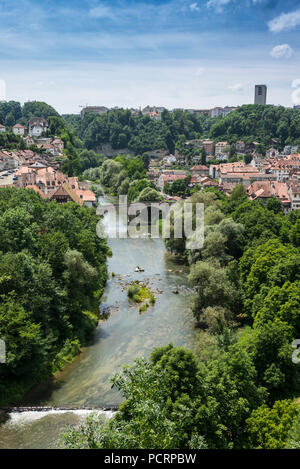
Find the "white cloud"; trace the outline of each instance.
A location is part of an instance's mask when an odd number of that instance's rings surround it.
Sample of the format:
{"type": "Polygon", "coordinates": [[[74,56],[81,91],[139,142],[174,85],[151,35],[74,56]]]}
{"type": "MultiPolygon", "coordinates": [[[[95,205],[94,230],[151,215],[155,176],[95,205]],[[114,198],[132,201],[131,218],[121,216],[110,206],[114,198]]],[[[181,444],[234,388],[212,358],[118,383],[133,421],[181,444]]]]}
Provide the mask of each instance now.
{"type": "Polygon", "coordinates": [[[291,87],[292,85],[292,88],[296,88],[300,87],[300,78],[293,80],[291,87]]]}
{"type": "Polygon", "coordinates": [[[112,18],[113,16],[112,10],[108,7],[104,5],[98,5],[98,6],[93,8],[89,11],[89,15],[90,17],[95,19],[106,18],[112,18]]]}
{"type": "Polygon", "coordinates": [[[276,33],[278,32],[287,31],[294,29],[298,26],[300,25],[300,9],[299,9],[289,13],[284,13],[270,21],[268,24],[269,30],[276,33]]]}
{"type": "Polygon", "coordinates": [[[289,44],[281,44],[283,45],[278,45],[274,47],[270,53],[271,56],[276,59],[286,58],[290,58],[293,54],[293,50],[289,44]]]}
{"type": "Polygon", "coordinates": [[[196,11],[200,11],[200,9],[198,5],[198,3],[192,3],[191,5],[190,3],[190,7],[189,5],[191,11],[193,12],[196,11]]]}
{"type": "Polygon", "coordinates": [[[206,4],[207,7],[210,8],[215,8],[218,13],[222,12],[223,10],[223,6],[224,6],[230,3],[233,0],[209,0],[206,4]]]}
{"type": "Polygon", "coordinates": [[[300,88],[299,88],[295,90],[294,90],[292,94],[292,103],[295,105],[300,105],[300,88]]]}
{"type": "MultiPolygon", "coordinates": [[[[140,60],[138,64],[125,61],[112,62],[108,61],[87,61],[81,62],[69,60],[59,63],[55,60],[36,61],[19,60],[13,63],[8,59],[2,62],[2,76],[7,84],[7,98],[23,102],[29,100],[38,100],[45,101],[54,106],[60,113],[80,113],[79,104],[102,104],[108,107],[143,107],[148,104],[165,106],[171,109],[176,107],[190,109],[212,108],[216,106],[252,104],[254,85],[257,81],[269,83],[269,103],[291,106],[291,84],[295,77],[299,77],[296,61],[288,61],[285,67],[278,67],[278,62],[270,60],[267,67],[265,61],[258,64],[252,63],[246,58],[229,63],[225,60],[216,62],[185,59],[140,60]],[[244,84],[244,90],[240,92],[228,89],[229,84],[244,84]],[[199,78],[196,74],[196,69],[203,66],[206,72],[199,78]],[[46,86],[37,88],[36,81],[44,82],[46,86]],[[20,87],[20,69],[22,73],[22,87],[20,87]],[[54,86],[46,85],[53,80],[54,86]]],[[[295,103],[297,98],[296,93],[293,98],[295,103]]]]}
{"type": "Polygon", "coordinates": [[[230,90],[239,92],[244,90],[244,88],[243,84],[239,83],[236,84],[228,86],[228,90],[229,88],[230,90]]]}
{"type": "Polygon", "coordinates": [[[291,97],[293,105],[300,105],[300,79],[298,78],[299,79],[294,79],[291,86],[294,90],[292,93],[292,97],[291,97]]]}

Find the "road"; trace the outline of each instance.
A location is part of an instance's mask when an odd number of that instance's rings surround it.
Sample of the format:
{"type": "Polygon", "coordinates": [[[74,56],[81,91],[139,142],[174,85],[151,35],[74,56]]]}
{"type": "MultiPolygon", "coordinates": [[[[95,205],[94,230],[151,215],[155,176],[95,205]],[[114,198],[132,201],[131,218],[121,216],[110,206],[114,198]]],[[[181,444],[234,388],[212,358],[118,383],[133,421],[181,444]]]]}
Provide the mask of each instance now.
{"type": "Polygon", "coordinates": [[[0,173],[0,186],[3,186],[13,184],[13,178],[15,174],[16,173],[13,173],[3,177],[3,174],[7,173],[7,171],[3,171],[1,172],[0,173]]]}

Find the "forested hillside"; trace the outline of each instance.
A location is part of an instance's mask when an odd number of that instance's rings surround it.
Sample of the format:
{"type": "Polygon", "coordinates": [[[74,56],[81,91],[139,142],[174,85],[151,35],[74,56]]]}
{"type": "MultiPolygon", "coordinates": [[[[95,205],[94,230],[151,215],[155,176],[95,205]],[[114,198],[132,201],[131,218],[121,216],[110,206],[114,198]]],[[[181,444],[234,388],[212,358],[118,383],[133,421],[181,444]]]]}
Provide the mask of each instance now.
{"type": "Polygon", "coordinates": [[[277,139],[280,146],[295,144],[300,144],[300,111],[295,109],[288,109],[281,106],[245,105],[240,107],[223,119],[216,121],[210,130],[210,136],[217,141],[224,140],[234,143],[239,140],[244,140],[247,144],[254,141],[270,146],[270,139],[277,139]]]}
{"type": "MultiPolygon", "coordinates": [[[[0,103],[0,122],[10,128],[17,122],[26,125],[31,117],[44,117],[50,122],[48,136],[61,136],[65,142],[67,160],[63,168],[69,175],[78,175],[87,169],[98,166],[102,163],[101,148],[103,144],[110,144],[114,150],[123,149],[128,149],[136,155],[142,155],[148,151],[159,149],[164,149],[174,154],[176,148],[184,154],[185,150],[184,141],[200,138],[210,138],[217,142],[225,140],[232,144],[242,140],[249,144],[255,141],[261,144],[259,149],[263,154],[275,139],[281,149],[286,145],[300,144],[300,111],[295,109],[288,109],[278,106],[247,105],[241,106],[224,118],[219,117],[215,118],[193,114],[187,111],[177,110],[169,113],[166,109],[162,114],[160,120],[152,119],[147,115],[140,113],[136,116],[132,115],[130,110],[111,110],[106,114],[99,115],[89,112],[85,114],[83,119],[78,115],[67,115],[61,116],[50,106],[42,102],[26,102],[23,107],[17,102],[11,101],[0,103]]],[[[11,134],[0,134],[0,145],[10,148],[22,144],[21,139],[11,134]]]]}
{"type": "MultiPolygon", "coordinates": [[[[186,252],[185,239],[167,239],[166,244],[169,249],[184,257],[190,266],[190,281],[196,291],[191,304],[199,336],[193,352],[170,345],[154,350],[149,360],[138,360],[113,378],[112,382],[122,393],[125,399],[116,416],[104,425],[93,416],[77,431],[71,430],[64,435],[64,444],[69,448],[105,448],[204,449],[259,448],[270,449],[299,448],[300,440],[299,428],[300,424],[300,366],[292,361],[293,343],[300,333],[300,211],[291,212],[288,216],[283,215],[281,203],[271,198],[266,207],[259,202],[249,202],[242,186],[237,186],[230,198],[215,190],[205,190],[192,196],[191,201],[205,204],[205,241],[202,249],[186,252]]],[[[178,216],[176,211],[172,221],[178,216]]]]}
{"type": "Polygon", "coordinates": [[[243,105],[224,118],[211,118],[207,116],[198,116],[187,111],[176,110],[172,112],[164,111],[159,121],[143,115],[132,116],[130,110],[111,110],[107,114],[99,115],[91,113],[86,113],[83,120],[78,116],[63,116],[69,126],[84,143],[88,149],[98,150],[102,144],[110,143],[114,149],[128,148],[136,154],[142,154],[150,150],[161,149],[166,149],[173,153],[177,144],[179,145],[185,140],[210,137],[216,141],[226,140],[233,144],[240,140],[250,143],[254,141],[268,147],[271,139],[277,139],[280,146],[300,143],[300,111],[281,107],[257,105],[243,105]]]}
{"type": "Polygon", "coordinates": [[[7,349],[7,364],[0,364],[0,405],[16,402],[31,385],[48,376],[61,367],[76,354],[90,336],[98,322],[99,302],[107,276],[106,265],[107,247],[105,242],[96,236],[96,226],[99,220],[93,210],[73,203],[63,205],[43,200],[34,192],[25,189],[1,188],[0,196],[0,338],[5,341],[7,349]]]}
{"type": "Polygon", "coordinates": [[[151,119],[148,115],[144,116],[140,113],[133,117],[130,110],[112,110],[105,114],[99,115],[92,113],[86,113],[83,119],[75,119],[74,116],[65,116],[66,121],[83,141],[88,149],[98,150],[101,145],[105,143],[110,143],[114,149],[121,149],[128,148],[136,154],[142,154],[150,150],[161,149],[166,149],[174,153],[176,144],[180,136],[190,139],[198,138],[208,132],[210,125],[214,122],[211,118],[204,116],[199,117],[186,111],[177,110],[171,113],[165,110],[161,116],[161,120],[151,119]]]}
{"type": "Polygon", "coordinates": [[[28,125],[28,120],[33,117],[42,117],[46,119],[51,116],[59,116],[58,112],[51,106],[43,102],[35,101],[30,102],[26,102],[22,107],[19,102],[11,101],[7,102],[3,101],[4,102],[0,102],[0,123],[8,127],[13,127],[16,123],[20,123],[24,125],[28,125]]]}

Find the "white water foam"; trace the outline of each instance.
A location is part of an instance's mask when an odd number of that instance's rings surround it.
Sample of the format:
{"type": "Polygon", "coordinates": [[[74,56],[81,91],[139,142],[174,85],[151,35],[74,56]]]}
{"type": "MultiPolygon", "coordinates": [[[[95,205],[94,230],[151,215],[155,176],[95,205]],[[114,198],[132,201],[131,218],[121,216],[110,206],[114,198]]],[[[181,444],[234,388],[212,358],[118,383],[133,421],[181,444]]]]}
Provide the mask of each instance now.
{"type": "Polygon", "coordinates": [[[87,417],[92,414],[100,415],[105,417],[106,419],[110,419],[115,415],[116,411],[91,410],[84,409],[70,410],[66,410],[53,409],[45,411],[35,411],[13,412],[9,413],[9,420],[5,424],[5,426],[10,425],[25,425],[35,421],[37,421],[49,416],[69,414],[73,414],[83,419],[87,417]]]}

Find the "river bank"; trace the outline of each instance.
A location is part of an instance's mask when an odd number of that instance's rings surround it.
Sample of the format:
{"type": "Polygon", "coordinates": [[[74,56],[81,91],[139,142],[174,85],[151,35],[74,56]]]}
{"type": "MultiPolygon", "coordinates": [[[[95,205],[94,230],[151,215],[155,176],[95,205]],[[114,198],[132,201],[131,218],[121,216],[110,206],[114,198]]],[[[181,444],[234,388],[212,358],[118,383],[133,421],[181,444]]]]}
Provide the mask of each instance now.
{"type": "MultiPolygon", "coordinates": [[[[89,346],[83,349],[79,356],[48,382],[46,386],[40,387],[27,395],[25,406],[64,408],[74,408],[83,411],[76,414],[65,411],[59,414],[51,412],[47,413],[13,415],[7,423],[0,428],[0,447],[13,448],[42,448],[55,447],[55,441],[63,430],[66,424],[76,425],[85,417],[85,407],[101,409],[117,407],[123,399],[111,386],[110,378],[123,365],[132,363],[134,359],[143,356],[147,358],[154,348],[173,342],[177,346],[182,346],[193,349],[196,335],[193,318],[189,307],[190,291],[187,278],[188,269],[177,261],[167,252],[162,240],[158,239],[145,238],[143,239],[109,239],[108,243],[113,255],[108,261],[109,276],[101,302],[110,308],[110,314],[107,320],[100,323],[89,346]],[[127,295],[126,284],[136,280],[149,284],[154,291],[162,291],[157,296],[156,304],[140,315],[136,305],[131,305],[127,295]],[[144,268],[144,272],[135,272],[137,265],[144,268]],[[178,288],[178,295],[172,292],[178,288]]],[[[104,221],[109,231],[111,221],[108,214],[104,221]]],[[[110,198],[102,198],[101,203],[110,203],[110,198]]],[[[120,228],[123,220],[119,220],[120,228]]]]}

